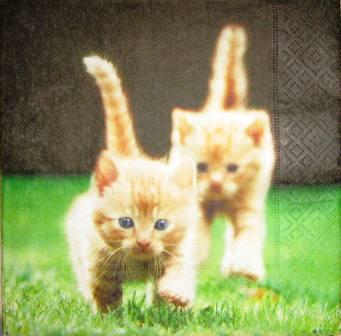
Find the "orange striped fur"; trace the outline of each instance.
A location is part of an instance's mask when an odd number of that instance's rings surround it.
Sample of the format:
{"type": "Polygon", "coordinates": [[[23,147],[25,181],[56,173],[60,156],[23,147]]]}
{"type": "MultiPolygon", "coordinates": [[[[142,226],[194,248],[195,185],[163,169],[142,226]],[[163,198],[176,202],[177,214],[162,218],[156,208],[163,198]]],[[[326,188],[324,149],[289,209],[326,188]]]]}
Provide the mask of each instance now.
{"type": "Polygon", "coordinates": [[[244,29],[235,25],[228,25],[221,33],[218,40],[212,64],[212,72],[209,84],[209,93],[205,105],[204,110],[210,111],[221,110],[234,110],[244,108],[246,104],[247,92],[247,82],[245,68],[243,58],[246,47],[246,38],[244,29]]]}
{"type": "Polygon", "coordinates": [[[109,62],[97,56],[90,56],[83,59],[85,65],[88,73],[94,77],[101,93],[105,114],[106,136],[106,147],[113,153],[124,156],[134,156],[139,155],[139,150],[135,138],[132,119],[130,113],[127,99],[122,88],[120,79],[114,66],[109,62]]]}

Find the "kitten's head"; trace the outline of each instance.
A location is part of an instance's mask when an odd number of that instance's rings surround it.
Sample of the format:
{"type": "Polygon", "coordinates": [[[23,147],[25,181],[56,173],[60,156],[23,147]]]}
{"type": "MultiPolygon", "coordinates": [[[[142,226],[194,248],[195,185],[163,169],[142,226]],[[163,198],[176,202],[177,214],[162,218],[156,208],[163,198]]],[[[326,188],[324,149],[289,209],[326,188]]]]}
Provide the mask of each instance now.
{"type": "Polygon", "coordinates": [[[104,242],[114,250],[119,249],[123,252],[138,259],[148,259],[158,256],[175,254],[179,245],[184,238],[187,229],[196,222],[197,210],[195,199],[195,168],[190,160],[180,161],[177,165],[169,166],[163,163],[145,159],[138,159],[134,160],[113,158],[108,151],[104,151],[99,158],[95,170],[94,178],[98,194],[98,205],[94,215],[94,222],[99,233],[104,242]]]}
{"type": "Polygon", "coordinates": [[[264,146],[268,146],[271,141],[270,132],[270,121],[266,112],[260,111],[222,112],[224,111],[204,113],[175,109],[173,113],[173,120],[172,143],[174,151],[193,158],[197,165],[199,195],[212,199],[227,199],[236,194],[245,184],[249,183],[250,179],[260,167],[263,159],[262,152],[264,146]]]}

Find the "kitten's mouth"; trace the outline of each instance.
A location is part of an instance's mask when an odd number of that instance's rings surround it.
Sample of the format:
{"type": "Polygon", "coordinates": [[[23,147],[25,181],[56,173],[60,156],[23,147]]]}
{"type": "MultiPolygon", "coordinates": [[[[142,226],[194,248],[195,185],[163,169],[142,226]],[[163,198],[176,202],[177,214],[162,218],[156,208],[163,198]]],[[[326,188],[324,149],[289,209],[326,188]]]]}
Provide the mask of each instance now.
{"type": "Polygon", "coordinates": [[[131,250],[131,254],[132,254],[134,258],[141,260],[147,260],[151,259],[155,257],[154,253],[152,249],[144,250],[138,247],[133,247],[131,250]]]}
{"type": "Polygon", "coordinates": [[[221,191],[217,192],[218,191],[213,191],[210,189],[209,188],[206,192],[206,197],[213,200],[222,200],[226,198],[226,197],[225,193],[221,191]]]}
{"type": "Polygon", "coordinates": [[[208,198],[212,200],[218,200],[216,201],[225,200],[231,198],[237,192],[237,188],[233,185],[229,185],[227,184],[220,188],[219,189],[210,187],[207,189],[206,190],[205,194],[205,198],[208,198]]]}

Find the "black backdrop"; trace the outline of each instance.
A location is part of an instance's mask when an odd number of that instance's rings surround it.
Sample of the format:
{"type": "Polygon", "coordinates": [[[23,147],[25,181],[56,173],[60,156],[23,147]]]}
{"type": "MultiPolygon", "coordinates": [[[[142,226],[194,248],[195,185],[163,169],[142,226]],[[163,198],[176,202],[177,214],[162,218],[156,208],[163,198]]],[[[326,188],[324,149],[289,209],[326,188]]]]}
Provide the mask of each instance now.
{"type": "Polygon", "coordinates": [[[135,121],[136,133],[142,145],[149,154],[157,156],[164,155],[169,150],[170,112],[175,105],[190,108],[200,107],[206,95],[211,55],[217,37],[224,24],[236,22],[247,28],[249,44],[246,59],[249,82],[249,106],[264,108],[272,112],[278,152],[277,180],[281,182],[332,182],[338,178],[337,157],[339,152],[337,121],[339,85],[338,80],[338,2],[312,1],[299,6],[297,2],[270,3],[263,1],[87,1],[33,1],[2,2],[1,117],[2,166],[4,173],[42,173],[57,174],[90,172],[103,143],[104,134],[103,113],[99,94],[93,80],[85,71],[81,58],[95,53],[107,58],[117,66],[130,102],[135,121]]]}

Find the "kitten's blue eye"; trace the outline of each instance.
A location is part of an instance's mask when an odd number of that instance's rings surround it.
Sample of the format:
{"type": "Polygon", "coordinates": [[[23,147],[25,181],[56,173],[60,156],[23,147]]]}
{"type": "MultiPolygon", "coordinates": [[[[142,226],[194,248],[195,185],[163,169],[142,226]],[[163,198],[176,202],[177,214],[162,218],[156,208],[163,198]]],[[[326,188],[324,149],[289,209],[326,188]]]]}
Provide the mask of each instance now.
{"type": "Polygon", "coordinates": [[[132,228],[134,225],[134,221],[129,217],[122,217],[118,219],[119,224],[122,228],[127,229],[132,228]]]}
{"type": "Polygon", "coordinates": [[[204,162],[198,162],[197,165],[197,171],[203,173],[208,171],[208,164],[204,162]]]}
{"type": "Polygon", "coordinates": [[[168,220],[164,219],[160,219],[156,221],[154,227],[157,230],[161,231],[166,230],[169,225],[169,224],[168,220]]]}
{"type": "Polygon", "coordinates": [[[232,173],[237,171],[239,167],[237,164],[233,163],[229,164],[228,163],[226,170],[227,168],[227,171],[232,173]]]}

